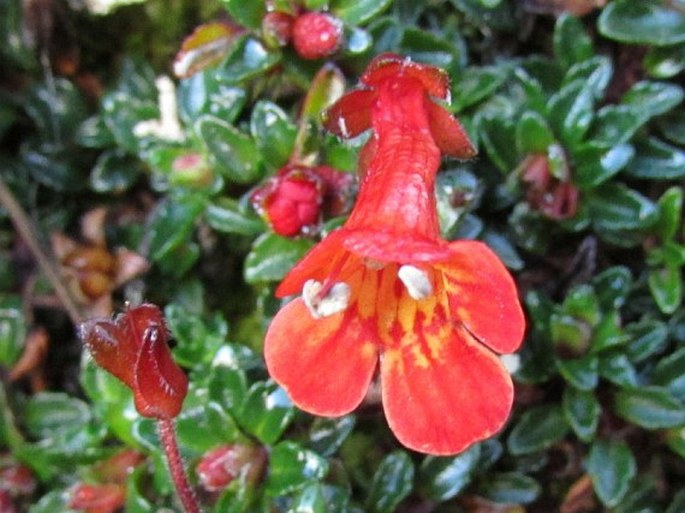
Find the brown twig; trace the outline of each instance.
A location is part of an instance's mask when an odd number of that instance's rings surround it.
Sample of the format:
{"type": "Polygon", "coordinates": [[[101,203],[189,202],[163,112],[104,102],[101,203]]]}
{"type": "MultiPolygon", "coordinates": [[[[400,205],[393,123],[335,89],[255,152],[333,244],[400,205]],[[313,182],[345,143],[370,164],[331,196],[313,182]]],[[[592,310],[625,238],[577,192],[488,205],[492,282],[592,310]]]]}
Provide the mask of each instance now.
{"type": "Polygon", "coordinates": [[[33,255],[41,270],[52,286],[63,307],[76,327],[84,319],[79,307],[62,280],[56,267],[41,247],[32,225],[27,215],[1,177],[0,180],[0,203],[6,210],[13,224],[19,235],[24,241],[33,255]]]}

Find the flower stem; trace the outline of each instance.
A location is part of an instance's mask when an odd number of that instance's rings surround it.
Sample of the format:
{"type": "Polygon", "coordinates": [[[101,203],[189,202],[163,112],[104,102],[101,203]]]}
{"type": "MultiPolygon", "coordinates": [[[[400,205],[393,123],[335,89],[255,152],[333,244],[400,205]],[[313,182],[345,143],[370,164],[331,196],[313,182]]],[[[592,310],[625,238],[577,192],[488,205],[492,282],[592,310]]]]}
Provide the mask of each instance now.
{"type": "Polygon", "coordinates": [[[158,421],[158,427],[160,440],[165,452],[172,480],[184,509],[186,513],[201,513],[201,511],[187,477],[175,434],[174,423],[172,419],[160,419],[158,421]]]}

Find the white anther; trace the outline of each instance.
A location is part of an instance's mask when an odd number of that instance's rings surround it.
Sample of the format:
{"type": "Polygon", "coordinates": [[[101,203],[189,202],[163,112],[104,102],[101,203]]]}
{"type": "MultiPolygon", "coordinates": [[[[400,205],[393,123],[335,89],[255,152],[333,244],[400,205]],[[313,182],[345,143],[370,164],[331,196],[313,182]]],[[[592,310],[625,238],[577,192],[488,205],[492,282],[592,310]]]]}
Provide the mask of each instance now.
{"type": "Polygon", "coordinates": [[[517,354],[504,354],[499,357],[506,370],[511,374],[517,372],[521,365],[520,356],[517,354]]]}
{"type": "Polygon", "coordinates": [[[433,287],[427,272],[412,265],[402,265],[398,272],[398,276],[406,288],[408,293],[413,299],[418,300],[424,299],[432,295],[433,291],[433,287]]]}
{"type": "Polygon", "coordinates": [[[350,287],[344,282],[335,283],[322,298],[320,294],[323,287],[322,283],[312,279],[304,283],[302,294],[303,300],[313,318],[317,319],[329,316],[339,312],[343,311],[348,307],[351,293],[350,287]]]}

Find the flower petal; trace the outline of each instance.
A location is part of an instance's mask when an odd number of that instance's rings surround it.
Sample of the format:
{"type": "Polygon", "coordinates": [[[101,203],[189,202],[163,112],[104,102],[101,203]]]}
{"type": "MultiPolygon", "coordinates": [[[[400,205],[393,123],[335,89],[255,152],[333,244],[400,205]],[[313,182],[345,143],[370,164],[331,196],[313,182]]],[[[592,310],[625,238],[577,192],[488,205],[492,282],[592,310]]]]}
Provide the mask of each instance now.
{"type": "Polygon", "coordinates": [[[472,444],[488,437],[500,430],[508,417],[513,399],[513,386],[510,377],[497,357],[478,342],[463,328],[448,331],[444,338],[428,338],[425,344],[407,343],[386,350],[381,357],[381,374],[383,403],[389,426],[402,444],[411,449],[429,454],[444,455],[459,453],[472,444]]]}
{"type": "Polygon", "coordinates": [[[358,406],[364,397],[376,367],[377,357],[376,345],[372,333],[361,320],[352,306],[343,312],[314,320],[301,299],[296,299],[284,307],[273,320],[266,335],[264,351],[267,367],[270,374],[288,393],[293,402],[301,409],[314,414],[326,416],[339,416],[348,413],[358,406]]]}
{"type": "Polygon", "coordinates": [[[437,240],[388,231],[384,231],[380,229],[361,229],[345,230],[344,247],[357,255],[382,262],[397,262],[401,263],[424,262],[431,262],[437,260],[444,260],[450,256],[449,247],[437,240]]]}
{"type": "Polygon", "coordinates": [[[522,341],[525,328],[525,320],[513,279],[497,255],[483,243],[476,241],[456,241],[449,244],[452,256],[448,262],[436,264],[435,268],[443,273],[444,285],[448,295],[450,308],[455,320],[462,323],[478,340],[495,351],[502,353],[509,353],[517,350],[522,341]]]}
{"type": "Polygon", "coordinates": [[[428,111],[430,130],[436,144],[443,153],[461,159],[466,159],[474,157],[477,152],[460,122],[443,107],[430,101],[426,101],[426,106],[428,111]]]}
{"type": "Polygon", "coordinates": [[[377,96],[375,91],[367,89],[359,89],[348,93],[336,102],[323,113],[323,124],[326,129],[339,137],[347,139],[355,137],[371,127],[371,107],[377,96]]]}
{"type": "Polygon", "coordinates": [[[433,66],[414,62],[407,58],[391,53],[385,53],[374,58],[360,78],[362,83],[371,87],[378,87],[386,80],[401,76],[408,76],[419,80],[428,95],[445,100],[449,95],[449,78],[446,72],[440,68],[433,66]]]}

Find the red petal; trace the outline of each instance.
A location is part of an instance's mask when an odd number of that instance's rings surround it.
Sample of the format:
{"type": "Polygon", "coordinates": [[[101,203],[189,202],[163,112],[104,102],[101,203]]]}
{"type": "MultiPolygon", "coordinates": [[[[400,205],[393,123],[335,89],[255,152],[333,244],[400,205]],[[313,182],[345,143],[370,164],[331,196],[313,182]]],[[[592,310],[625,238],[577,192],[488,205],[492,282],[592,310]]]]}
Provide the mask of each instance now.
{"type": "Polygon", "coordinates": [[[167,343],[164,325],[151,325],[147,326],[142,335],[142,343],[135,367],[135,381],[134,396],[136,408],[141,415],[156,418],[173,418],[179,414],[188,389],[188,378],[174,361],[167,343]]]}
{"type": "Polygon", "coordinates": [[[442,152],[448,155],[463,159],[473,158],[477,152],[460,122],[443,107],[430,101],[426,101],[426,106],[428,111],[430,130],[435,142],[442,152]]]}
{"type": "Polygon", "coordinates": [[[449,247],[441,241],[388,231],[394,227],[390,225],[384,231],[380,228],[376,229],[361,229],[345,230],[344,247],[356,255],[384,262],[412,263],[417,262],[430,262],[447,259],[450,255],[449,247]]]}
{"type": "Polygon", "coordinates": [[[369,65],[361,77],[361,82],[371,87],[376,87],[389,78],[401,75],[410,76],[421,81],[427,94],[437,98],[446,99],[449,94],[449,79],[447,73],[443,70],[434,66],[412,62],[409,58],[405,58],[395,54],[382,54],[375,58],[369,65]]]}
{"type": "Polygon", "coordinates": [[[371,107],[376,98],[376,92],[368,89],[360,89],[349,92],[341,98],[323,113],[323,123],[325,128],[332,133],[342,138],[353,138],[365,131],[371,127],[371,107]]]}
{"type": "Polygon", "coordinates": [[[326,416],[338,416],[348,413],[358,406],[364,397],[375,370],[377,359],[376,344],[371,331],[362,324],[355,308],[351,305],[343,312],[314,320],[301,299],[297,299],[284,307],[273,320],[266,335],[264,351],[268,372],[288,393],[293,402],[301,409],[314,414],[326,416]]]}
{"type": "Polygon", "coordinates": [[[464,329],[448,330],[445,337],[420,346],[415,342],[388,350],[381,356],[381,371],[383,403],[390,427],[401,443],[411,449],[429,454],[444,455],[459,453],[472,444],[491,436],[501,429],[509,414],[513,399],[513,387],[510,377],[496,356],[472,338],[464,329]]]}
{"type": "Polygon", "coordinates": [[[452,255],[449,262],[436,264],[435,268],[443,273],[445,287],[454,320],[460,322],[480,341],[495,351],[503,353],[514,352],[520,345],[525,331],[525,318],[519,301],[515,283],[506,268],[494,252],[481,242],[475,241],[457,241],[449,245],[452,255]]]}
{"type": "Polygon", "coordinates": [[[133,387],[133,369],[137,355],[137,349],[133,341],[126,336],[120,326],[108,319],[95,319],[81,323],[80,332],[80,337],[86,345],[97,364],[129,386],[133,387]]]}
{"type": "Polygon", "coordinates": [[[342,230],[336,230],[331,233],[320,243],[309,251],[295,266],[285,277],[276,290],[276,297],[282,297],[301,293],[303,284],[309,279],[315,279],[319,281],[323,281],[336,261],[344,255],[345,251],[342,245],[342,239],[344,235],[342,230]]]}

